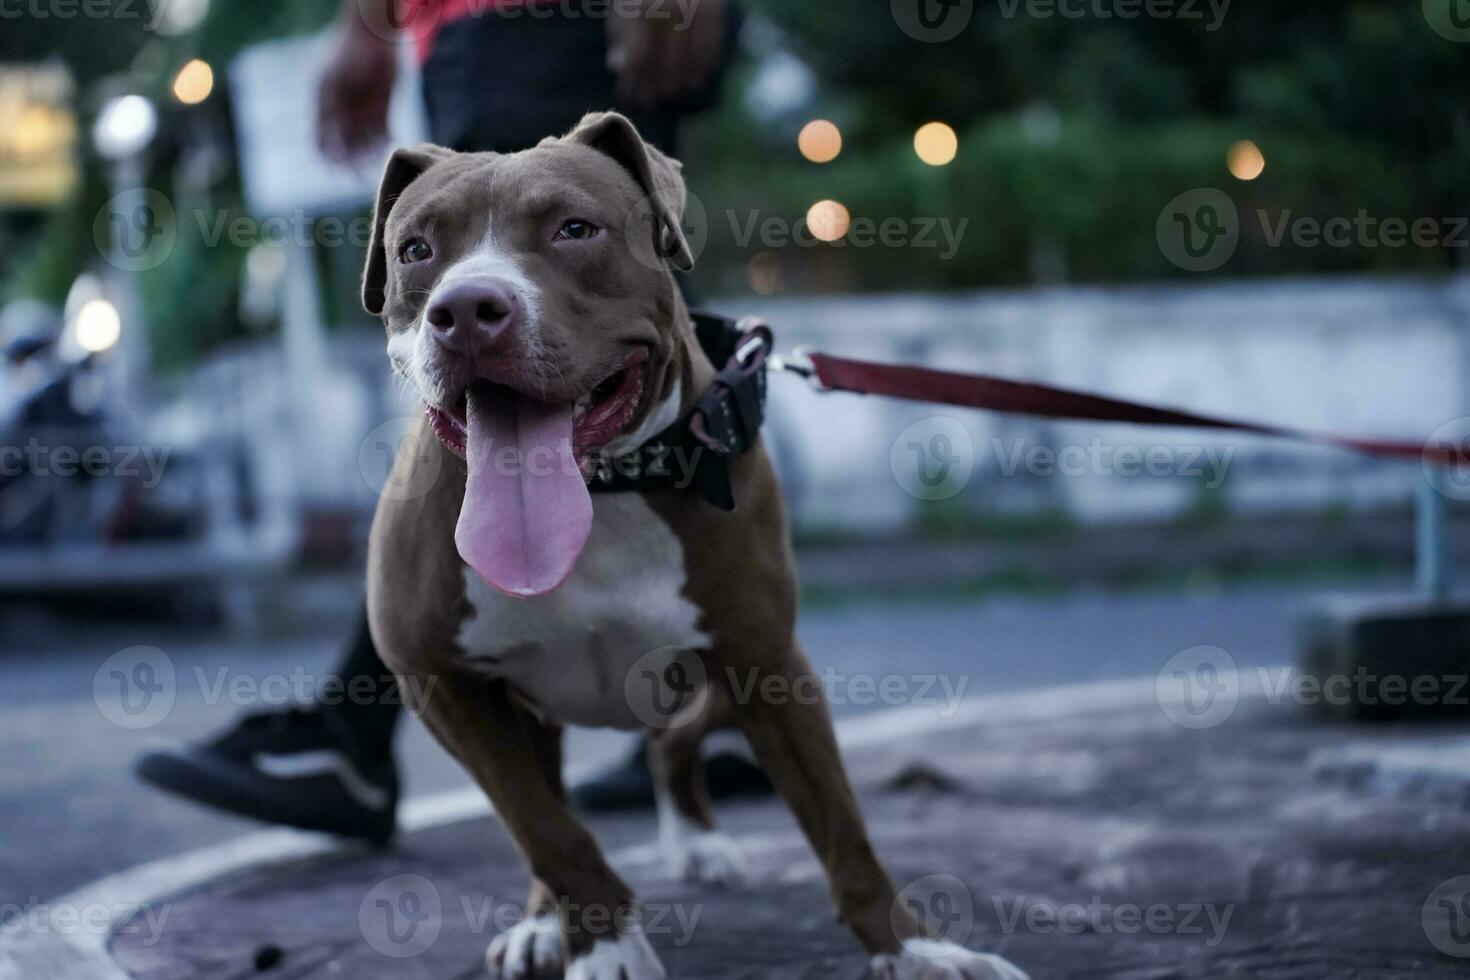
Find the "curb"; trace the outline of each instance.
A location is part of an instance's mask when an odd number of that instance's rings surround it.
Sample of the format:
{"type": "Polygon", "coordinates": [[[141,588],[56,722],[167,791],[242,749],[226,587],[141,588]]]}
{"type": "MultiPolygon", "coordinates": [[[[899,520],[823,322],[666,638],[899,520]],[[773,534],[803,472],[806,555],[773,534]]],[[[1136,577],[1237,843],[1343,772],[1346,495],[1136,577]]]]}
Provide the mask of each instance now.
{"type": "MultiPolygon", "coordinates": [[[[98,911],[98,917],[87,916],[89,928],[66,933],[50,930],[40,934],[0,935],[0,980],[130,980],[107,952],[113,930],[137,908],[202,886],[219,877],[249,869],[261,870],[327,854],[351,853],[368,845],[348,844],[317,834],[289,829],[271,829],[248,834],[234,840],[147,863],[107,876],[46,904],[98,911]]],[[[837,730],[840,746],[847,752],[932,733],[997,724],[1018,724],[1163,705],[1154,677],[1066,686],[1008,695],[993,695],[966,700],[950,716],[936,716],[930,706],[909,706],[838,721],[837,730]]],[[[405,801],[400,810],[400,832],[407,834],[491,815],[490,805],[478,787],[470,786],[405,801]]],[[[640,864],[657,859],[657,847],[640,845],[609,854],[610,863],[640,864]]],[[[568,774],[570,782],[585,774],[575,770],[568,774]]]]}

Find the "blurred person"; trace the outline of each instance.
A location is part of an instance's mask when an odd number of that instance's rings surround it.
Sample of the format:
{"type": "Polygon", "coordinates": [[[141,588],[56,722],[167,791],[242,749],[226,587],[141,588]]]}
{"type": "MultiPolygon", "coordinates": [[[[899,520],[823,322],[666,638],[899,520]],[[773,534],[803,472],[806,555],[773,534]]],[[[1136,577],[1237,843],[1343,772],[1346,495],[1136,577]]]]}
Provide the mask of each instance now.
{"type": "MultiPolygon", "coordinates": [[[[699,0],[685,9],[652,2],[638,5],[648,16],[566,10],[567,0],[410,0],[396,8],[345,0],[339,18],[340,37],[319,92],[318,140],[325,155],[347,163],[385,146],[389,103],[398,69],[397,42],[415,42],[432,142],[463,151],[514,152],[569,129],[589,110],[616,108],[631,118],[645,138],[673,156],[680,120],[713,102],[733,49],[739,14],[726,0],[699,0]]],[[[373,643],[363,610],[335,673],[342,685],[330,702],[247,716],[207,742],[151,751],[140,758],[136,771],[146,782],[191,800],[266,821],[383,842],[393,834],[400,783],[391,748],[402,706],[397,690],[373,643]],[[350,697],[355,682],[372,697],[350,697]]],[[[652,806],[655,798],[642,742],[627,762],[572,789],[573,800],[589,811],[652,806]]],[[[738,751],[713,754],[707,762],[710,793],[716,798],[770,792],[769,781],[738,751]]]]}

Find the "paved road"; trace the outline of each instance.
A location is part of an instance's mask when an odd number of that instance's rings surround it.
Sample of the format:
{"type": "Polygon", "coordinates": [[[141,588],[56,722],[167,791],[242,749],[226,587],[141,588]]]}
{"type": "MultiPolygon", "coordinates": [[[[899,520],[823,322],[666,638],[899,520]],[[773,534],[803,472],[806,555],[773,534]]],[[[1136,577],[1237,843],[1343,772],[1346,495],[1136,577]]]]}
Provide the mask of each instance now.
{"type": "MultiPolygon", "coordinates": [[[[247,822],[210,814],[147,791],[133,781],[128,768],[138,751],[156,739],[189,739],[208,733],[258,697],[232,697],[220,678],[241,684],[331,668],[333,641],[330,633],[247,648],[191,635],[160,637],[156,628],[110,626],[74,632],[65,651],[43,650],[34,632],[8,638],[0,657],[0,905],[50,899],[105,874],[150,859],[217,842],[254,828],[247,822]],[[168,717],[145,730],[127,731],[104,719],[91,695],[100,665],[115,652],[138,642],[163,648],[178,672],[178,697],[168,717]]],[[[1245,667],[1289,662],[1295,616],[1312,592],[1275,586],[1191,594],[1075,594],[1064,598],[831,605],[807,610],[800,632],[812,661],[827,670],[838,713],[848,714],[886,706],[865,681],[889,679],[890,698],[904,703],[927,697],[941,711],[950,699],[1090,680],[1150,675],[1177,651],[1204,644],[1224,647],[1245,667]]],[[[462,785],[462,776],[412,719],[398,749],[410,795],[462,785]]],[[[576,732],[568,758],[581,764],[622,751],[622,740],[576,732]]]]}

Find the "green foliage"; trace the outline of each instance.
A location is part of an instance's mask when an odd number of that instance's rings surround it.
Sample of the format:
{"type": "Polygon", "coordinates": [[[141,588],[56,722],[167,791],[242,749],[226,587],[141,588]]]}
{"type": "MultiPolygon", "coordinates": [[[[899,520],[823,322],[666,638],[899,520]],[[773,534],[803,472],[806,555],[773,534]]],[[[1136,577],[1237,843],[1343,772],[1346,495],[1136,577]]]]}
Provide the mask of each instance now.
{"type": "Polygon", "coordinates": [[[741,288],[748,249],[722,237],[725,210],[758,207],[796,219],[818,198],[840,199],[856,215],[970,218],[961,249],[949,262],[918,248],[780,248],[784,289],[889,289],[1009,285],[1035,281],[1046,256],[1061,255],[1067,279],[1086,282],[1182,276],[1157,248],[1154,224],[1167,201],[1195,187],[1219,187],[1235,199],[1242,219],[1241,248],[1216,277],[1449,268],[1462,249],[1271,245],[1268,236],[1283,218],[1440,218],[1470,214],[1463,174],[1470,159],[1470,46],[1449,43],[1429,28],[1418,4],[1379,0],[1299,0],[1291,4],[1232,4],[1214,31],[1204,3],[1204,21],[1027,16],[1024,2],[1007,18],[1004,4],[977,4],[969,27],[949,43],[919,44],[897,29],[885,4],[752,0],[752,6],[779,26],[824,80],[820,99],[803,114],[839,120],[847,143],[839,160],[823,167],[800,160],[789,132],[780,144],[728,138],[734,130],[756,126],[734,106],[717,128],[727,136],[709,158],[719,171],[707,184],[713,220],[707,263],[720,266],[710,277],[724,287],[741,288]],[[917,163],[909,146],[913,129],[929,119],[945,119],[961,133],[959,158],[938,171],[917,163]],[[1247,137],[1264,149],[1268,170],[1255,182],[1239,182],[1224,167],[1228,148],[1247,137]],[[1063,120],[1055,140],[1027,137],[1026,115],[1039,107],[1063,120]]]}
{"type": "MultiPolygon", "coordinates": [[[[1464,249],[1272,246],[1267,233],[1287,214],[1294,218],[1446,218],[1470,214],[1465,172],[1470,156],[1470,45],[1451,43],[1434,32],[1413,0],[1294,0],[1290,3],[1232,3],[1218,25],[1207,1],[1193,5],[1204,20],[1030,17],[1026,0],[975,4],[969,27],[948,43],[922,44],[898,29],[886,2],[742,0],[756,18],[771,22],[819,78],[817,97],[789,118],[753,119],[740,96],[756,69],[749,62],[738,69],[723,107],[693,126],[684,151],[694,190],[706,207],[710,234],[697,277],[707,293],[747,291],[747,264],[759,252],[774,252],[781,291],[956,289],[1024,284],[1061,277],[1078,283],[1183,277],[1159,251],[1154,226],[1166,202],[1193,188],[1218,187],[1233,196],[1242,218],[1241,243],[1234,258],[1210,277],[1448,269],[1464,249]],[[840,200],[857,220],[902,219],[905,236],[927,235],[935,244],[771,244],[759,232],[768,218],[797,231],[813,201],[840,200]],[[801,160],[794,142],[800,124],[821,115],[841,124],[843,155],[824,167],[801,160]],[[960,155],[946,168],[918,162],[910,144],[916,126],[937,118],[959,132],[960,155]],[[1237,182],[1224,167],[1228,147],[1246,137],[1262,146],[1268,167],[1256,182],[1237,182]],[[959,236],[952,257],[940,231],[925,221],[943,218],[959,236]]],[[[172,197],[203,197],[210,214],[243,209],[236,172],[216,173],[207,187],[183,187],[181,161],[200,132],[228,133],[227,65],[246,44],[314,31],[331,22],[339,0],[263,4],[256,0],[213,0],[209,17],[193,37],[161,38],[138,19],[8,19],[0,39],[0,60],[64,59],[78,77],[83,133],[104,97],[122,88],[152,96],[164,110],[162,129],[147,182],[172,197]],[[167,96],[177,67],[196,55],[215,65],[219,88],[207,105],[185,110],[167,96]]],[[[141,277],[159,361],[181,366],[242,331],[234,311],[243,251],[224,245],[205,249],[190,232],[164,266],[141,277]]],[[[69,209],[0,227],[5,293],[59,297],[76,273],[99,263],[90,223],[107,195],[100,164],[88,156],[86,182],[69,209]]],[[[336,249],[326,302],[334,317],[354,311],[355,256],[336,249]]]]}

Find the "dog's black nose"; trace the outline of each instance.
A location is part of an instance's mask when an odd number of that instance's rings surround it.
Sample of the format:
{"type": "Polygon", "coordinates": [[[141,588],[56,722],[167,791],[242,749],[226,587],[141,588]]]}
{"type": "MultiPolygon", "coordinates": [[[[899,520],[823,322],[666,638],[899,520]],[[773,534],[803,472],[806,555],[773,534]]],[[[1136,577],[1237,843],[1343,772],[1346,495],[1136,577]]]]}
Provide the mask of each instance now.
{"type": "Polygon", "coordinates": [[[517,318],[519,306],[516,294],[508,284],[494,279],[474,278],[451,283],[436,290],[430,300],[427,320],[437,339],[451,348],[468,353],[487,348],[497,342],[509,329],[517,318]]]}

